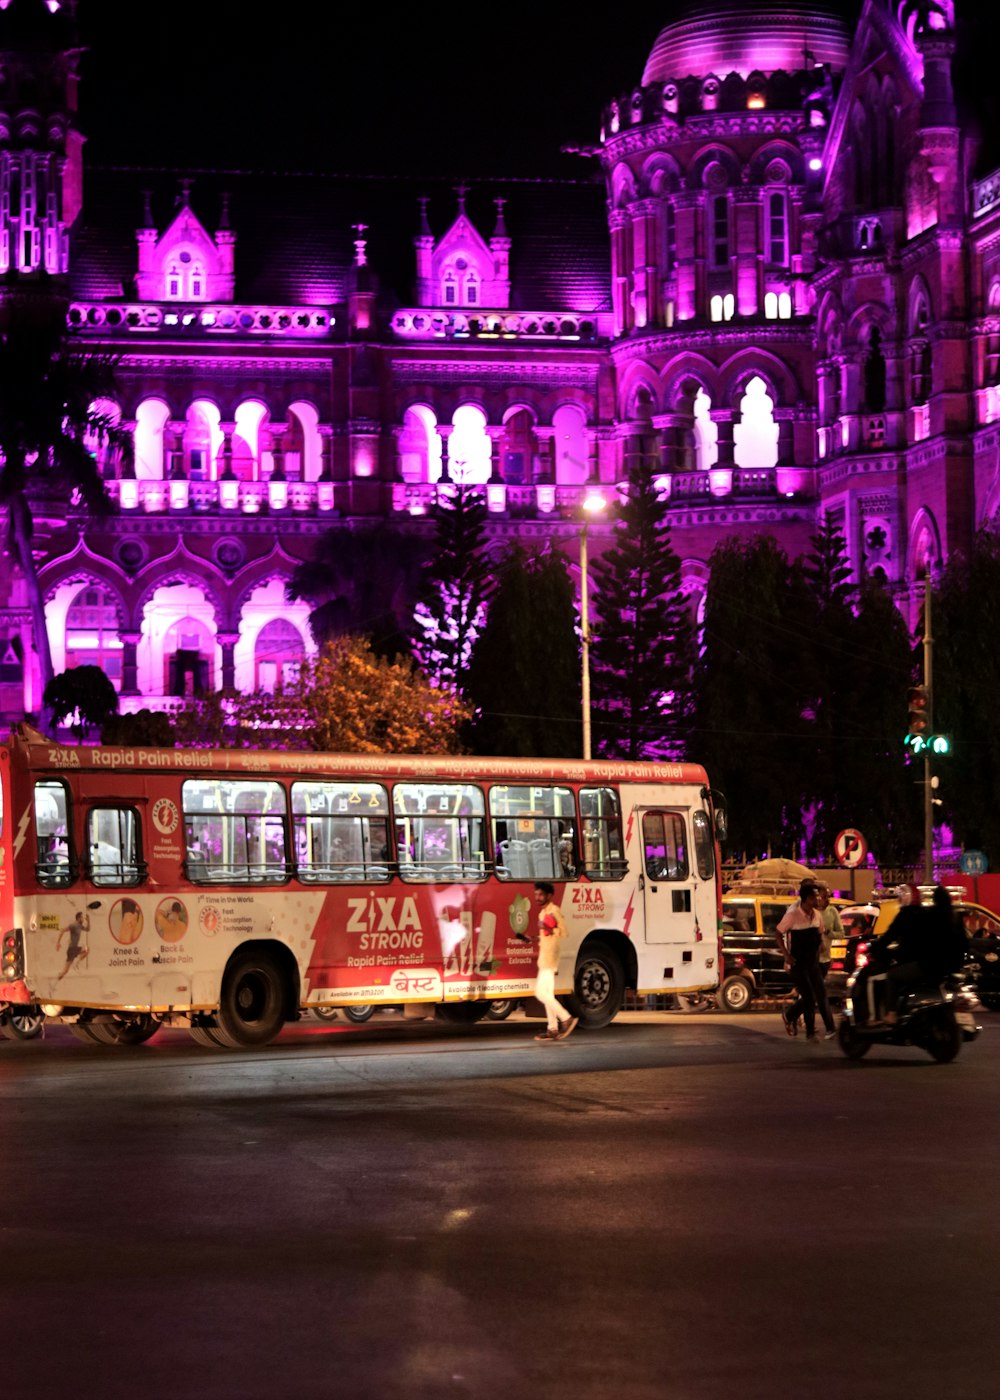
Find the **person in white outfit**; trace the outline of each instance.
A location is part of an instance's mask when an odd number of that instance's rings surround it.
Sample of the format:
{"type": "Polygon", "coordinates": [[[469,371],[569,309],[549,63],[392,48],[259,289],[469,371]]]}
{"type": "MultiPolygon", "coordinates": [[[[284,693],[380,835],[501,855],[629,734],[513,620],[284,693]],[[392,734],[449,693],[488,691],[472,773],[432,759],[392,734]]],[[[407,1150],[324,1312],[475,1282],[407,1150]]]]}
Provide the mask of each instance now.
{"type": "Polygon", "coordinates": [[[538,908],[538,947],[535,995],[545,1008],[547,1019],[547,1031],[534,1037],[537,1041],[550,1042],[566,1039],[576,1027],[579,1019],[572,1016],[555,997],[555,977],[559,963],[562,942],[568,932],[561,911],[554,901],[555,887],[549,882],[537,882],[534,887],[535,902],[538,908]]]}

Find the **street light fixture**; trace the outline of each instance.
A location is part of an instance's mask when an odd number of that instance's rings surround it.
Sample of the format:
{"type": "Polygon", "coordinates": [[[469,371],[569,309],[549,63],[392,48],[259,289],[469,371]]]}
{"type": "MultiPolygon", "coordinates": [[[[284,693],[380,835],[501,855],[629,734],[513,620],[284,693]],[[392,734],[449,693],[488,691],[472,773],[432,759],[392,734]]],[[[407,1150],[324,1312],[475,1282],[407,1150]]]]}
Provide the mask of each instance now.
{"type": "Polygon", "coordinates": [[[584,515],[580,535],[580,598],[582,677],[582,720],[583,760],[591,760],[591,720],[589,651],[590,641],[590,622],[589,613],[587,536],[590,517],[603,512],[607,506],[606,498],[595,492],[589,492],[583,502],[584,515]]]}

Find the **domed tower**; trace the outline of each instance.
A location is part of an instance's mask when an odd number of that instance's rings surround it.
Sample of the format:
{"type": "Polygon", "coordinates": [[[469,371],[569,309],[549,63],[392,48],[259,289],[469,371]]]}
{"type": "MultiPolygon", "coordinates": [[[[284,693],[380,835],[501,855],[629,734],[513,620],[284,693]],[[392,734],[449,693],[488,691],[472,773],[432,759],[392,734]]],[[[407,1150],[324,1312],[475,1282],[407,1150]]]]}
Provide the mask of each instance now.
{"type": "Polygon", "coordinates": [[[75,0],[0,0],[0,298],[14,289],[24,290],[50,278],[62,279],[68,271],[68,230],[79,212],[82,189],[82,138],[76,128],[78,48],[75,20],[75,0]]]}
{"type": "Polygon", "coordinates": [[[654,450],[668,475],[710,467],[754,470],[813,463],[815,448],[812,358],[812,278],[821,208],[824,140],[838,85],[849,58],[850,32],[841,12],[820,0],[787,0],[771,15],[742,0],[704,0],[683,5],[653,45],[639,86],[608,104],[600,144],[611,222],[615,346],[624,455],[654,450]]]}

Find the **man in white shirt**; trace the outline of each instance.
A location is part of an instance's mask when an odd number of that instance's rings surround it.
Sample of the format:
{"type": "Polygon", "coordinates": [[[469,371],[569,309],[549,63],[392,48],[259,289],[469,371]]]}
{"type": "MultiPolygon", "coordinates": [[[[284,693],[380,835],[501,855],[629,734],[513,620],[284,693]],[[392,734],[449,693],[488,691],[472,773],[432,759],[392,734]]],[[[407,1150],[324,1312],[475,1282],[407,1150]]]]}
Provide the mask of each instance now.
{"type": "Polygon", "coordinates": [[[832,1038],[836,1033],[819,966],[819,955],[823,930],[823,917],[819,909],[819,892],[817,882],[805,879],[800,886],[798,903],[790,905],[779,922],[776,929],[778,945],[798,994],[796,1000],[782,1012],[786,1034],[796,1036],[799,1015],[804,1019],[807,1039],[815,1040],[815,1014],[818,1006],[826,1031],[826,1039],[832,1038]]]}

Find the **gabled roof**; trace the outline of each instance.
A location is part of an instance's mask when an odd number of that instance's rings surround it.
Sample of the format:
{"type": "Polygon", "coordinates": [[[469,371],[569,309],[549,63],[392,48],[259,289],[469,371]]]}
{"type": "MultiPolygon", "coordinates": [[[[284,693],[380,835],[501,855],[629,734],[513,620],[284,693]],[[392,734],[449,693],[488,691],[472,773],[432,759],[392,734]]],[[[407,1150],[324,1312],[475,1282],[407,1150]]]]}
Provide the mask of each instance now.
{"type": "MultiPolygon", "coordinates": [[[[148,171],[107,167],[86,170],[83,212],[71,235],[71,289],[79,300],[112,300],[133,298],[137,260],[136,231],[143,223],[144,191],[150,191],[154,224],[161,233],[177,214],[181,178],[190,179],[190,207],[210,233],[220,227],[224,195],[229,194],[228,224],[235,234],[236,301],[240,304],[327,305],[345,301],[354,257],[354,224],[365,223],[369,265],[388,299],[398,305],[414,305],[415,241],[420,226],[419,196],[429,196],[428,217],[433,234],[439,238],[456,218],[458,203],[453,180],[341,176],[321,173],[218,171],[148,171]]],[[[511,243],[511,309],[593,312],[610,308],[610,249],[604,188],[596,172],[578,179],[492,180],[467,183],[466,212],[487,241],[496,224],[495,198],[505,198],[504,220],[511,243]]]]}

